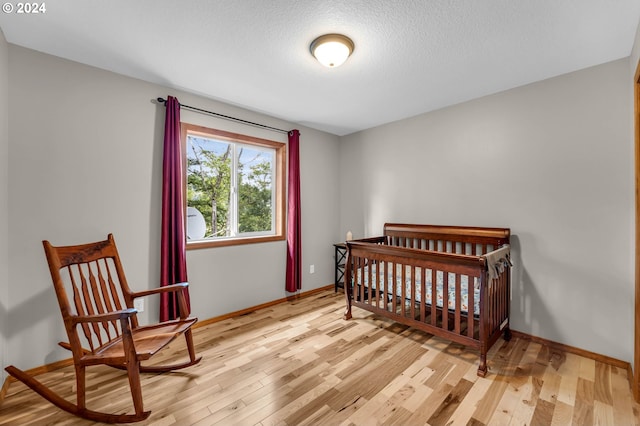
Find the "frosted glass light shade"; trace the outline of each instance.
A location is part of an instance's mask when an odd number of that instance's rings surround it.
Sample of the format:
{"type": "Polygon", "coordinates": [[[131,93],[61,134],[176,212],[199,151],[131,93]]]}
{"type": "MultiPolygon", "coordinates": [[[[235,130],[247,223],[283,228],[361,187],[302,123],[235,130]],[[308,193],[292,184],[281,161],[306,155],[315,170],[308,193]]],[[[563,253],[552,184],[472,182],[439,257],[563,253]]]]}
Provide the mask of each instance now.
{"type": "Polygon", "coordinates": [[[322,64],[327,67],[337,67],[343,64],[351,54],[353,52],[354,46],[353,42],[346,36],[338,34],[327,34],[317,38],[310,44],[310,50],[313,56],[322,64]]]}

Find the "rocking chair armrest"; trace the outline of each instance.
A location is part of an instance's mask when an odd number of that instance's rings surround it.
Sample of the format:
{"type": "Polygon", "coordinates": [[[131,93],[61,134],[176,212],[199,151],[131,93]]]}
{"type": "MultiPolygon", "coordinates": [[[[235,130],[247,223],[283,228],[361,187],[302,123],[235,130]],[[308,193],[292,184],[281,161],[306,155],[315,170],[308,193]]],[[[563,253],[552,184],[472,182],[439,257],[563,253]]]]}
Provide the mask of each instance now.
{"type": "Polygon", "coordinates": [[[87,323],[113,321],[125,318],[128,318],[134,315],[139,311],[133,308],[128,308],[122,310],[101,314],[88,315],[78,316],[71,316],[71,320],[74,324],[83,323],[87,323]]]}
{"type": "Polygon", "coordinates": [[[188,287],[188,282],[182,282],[174,284],[143,291],[137,292],[132,292],[131,295],[132,299],[156,294],[167,293],[175,293],[177,297],[178,305],[180,312],[180,318],[184,319],[188,318],[189,313],[189,309],[187,304],[185,295],[182,290],[186,290],[188,287]]]}
{"type": "Polygon", "coordinates": [[[189,286],[187,282],[181,282],[183,283],[178,283],[148,290],[141,291],[132,293],[132,297],[135,298],[141,297],[168,292],[176,292],[185,289],[189,286]]]}

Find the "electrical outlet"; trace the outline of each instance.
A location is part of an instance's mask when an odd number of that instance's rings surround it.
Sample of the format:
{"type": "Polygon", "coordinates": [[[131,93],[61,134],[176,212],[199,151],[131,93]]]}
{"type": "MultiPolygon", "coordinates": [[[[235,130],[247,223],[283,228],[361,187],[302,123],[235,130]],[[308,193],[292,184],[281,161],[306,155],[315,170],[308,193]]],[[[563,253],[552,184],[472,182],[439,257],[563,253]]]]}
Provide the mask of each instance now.
{"type": "Polygon", "coordinates": [[[140,312],[144,312],[144,299],[138,298],[136,299],[134,299],[134,307],[140,314],[140,312]]]}
{"type": "Polygon", "coordinates": [[[314,265],[310,265],[310,274],[313,274],[315,271],[315,267],[314,265]]]}

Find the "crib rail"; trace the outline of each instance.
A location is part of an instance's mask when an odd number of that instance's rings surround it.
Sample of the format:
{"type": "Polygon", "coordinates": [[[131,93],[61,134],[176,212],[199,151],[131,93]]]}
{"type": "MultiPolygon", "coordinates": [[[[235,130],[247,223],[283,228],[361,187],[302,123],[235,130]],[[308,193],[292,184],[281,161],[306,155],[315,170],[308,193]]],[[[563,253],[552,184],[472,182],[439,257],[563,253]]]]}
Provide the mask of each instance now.
{"type": "Polygon", "coordinates": [[[387,223],[384,227],[384,235],[386,239],[386,244],[394,246],[461,254],[479,256],[495,250],[501,245],[509,243],[510,235],[510,230],[506,228],[488,228],[456,226],[422,225],[387,223]]]}

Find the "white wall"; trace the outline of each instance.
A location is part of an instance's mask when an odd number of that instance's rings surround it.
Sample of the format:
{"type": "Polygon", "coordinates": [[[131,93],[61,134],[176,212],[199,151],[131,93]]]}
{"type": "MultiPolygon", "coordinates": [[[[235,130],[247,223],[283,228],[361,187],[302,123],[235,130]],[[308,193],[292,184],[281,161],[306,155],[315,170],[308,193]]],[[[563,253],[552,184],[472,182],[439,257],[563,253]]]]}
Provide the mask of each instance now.
{"type": "MultiPolygon", "coordinates": [[[[105,238],[108,232],[114,233],[129,282],[135,290],[157,287],[159,276],[159,245],[162,147],[164,108],[152,102],[156,97],[177,96],[181,103],[284,129],[296,128],[293,124],[210,100],[14,46],[9,44],[9,150],[9,260],[10,304],[8,310],[10,351],[6,364],[13,363],[22,368],[30,368],[70,356],[67,352],[56,348],[57,342],[64,339],[64,330],[53,291],[41,244],[44,238],[57,245],[81,243],[105,238]]],[[[251,245],[188,251],[187,257],[193,313],[202,320],[284,297],[286,245],[283,241],[251,245]]],[[[333,284],[332,256],[335,237],[339,222],[338,137],[299,127],[301,134],[301,171],[304,276],[303,291],[333,284]],[[308,274],[310,263],[315,264],[315,275],[308,274]]],[[[284,142],[286,135],[241,125],[204,115],[183,111],[182,120],[284,142]]],[[[151,303],[145,313],[157,318],[157,303],[151,303]]]]}
{"type": "MultiPolygon", "coordinates": [[[[0,365],[4,366],[8,355],[6,341],[8,333],[8,320],[9,290],[8,237],[8,167],[9,163],[8,156],[9,139],[8,120],[8,45],[0,29],[0,365]]],[[[0,373],[0,382],[4,382],[6,375],[4,367],[0,373]]]]}
{"type": "Polygon", "coordinates": [[[355,236],[380,235],[384,222],[396,222],[511,227],[515,265],[513,278],[512,329],[628,361],[632,361],[633,323],[633,149],[629,103],[628,58],[511,90],[344,137],[341,148],[342,182],[340,230],[352,229],[355,236]]]}

